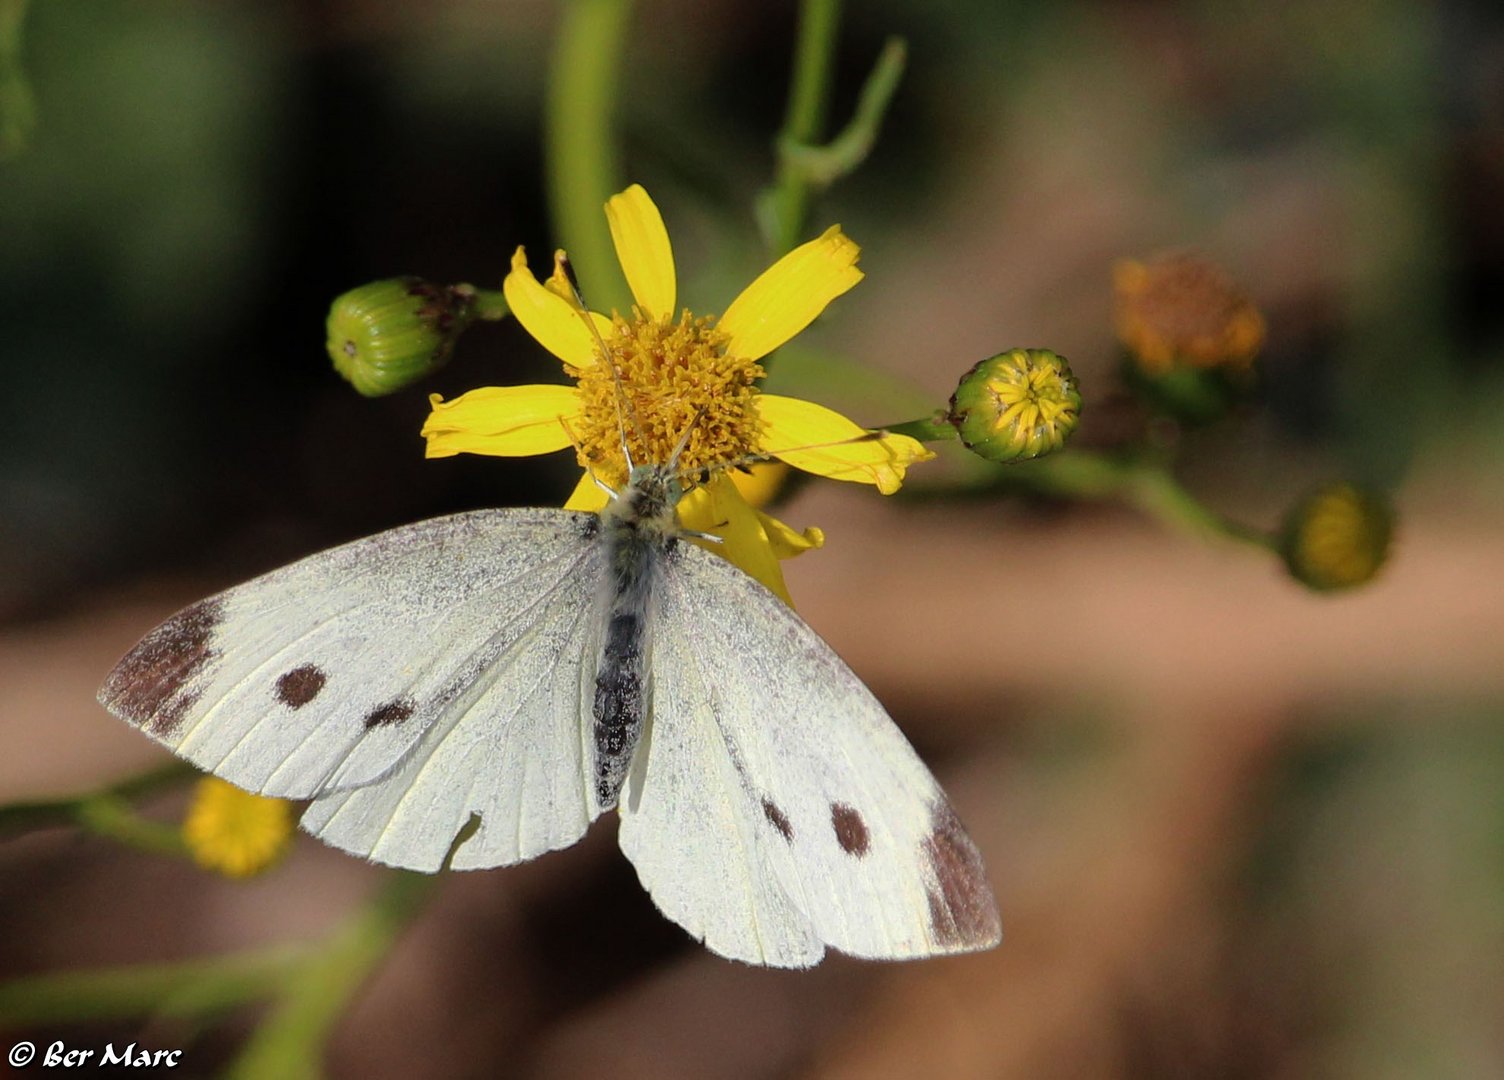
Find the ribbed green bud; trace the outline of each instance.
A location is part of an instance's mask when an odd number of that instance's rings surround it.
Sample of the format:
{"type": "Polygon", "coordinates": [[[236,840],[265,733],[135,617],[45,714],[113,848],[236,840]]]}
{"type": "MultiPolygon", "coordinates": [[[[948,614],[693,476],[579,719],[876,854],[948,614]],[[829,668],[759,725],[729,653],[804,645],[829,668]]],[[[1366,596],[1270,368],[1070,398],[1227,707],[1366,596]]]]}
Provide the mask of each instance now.
{"type": "Polygon", "coordinates": [[[1291,576],[1315,591],[1329,591],[1357,587],[1373,579],[1388,557],[1394,526],[1393,512],[1386,500],[1344,482],[1322,486],[1301,500],[1287,516],[1281,541],[1281,552],[1291,576]]]}
{"type": "Polygon", "coordinates": [[[1002,462],[1032,459],[1059,449],[1078,424],[1081,401],[1074,377],[1064,357],[1045,349],[1013,349],[978,363],[961,381],[951,400],[947,419],[967,447],[984,458],[1002,462]]]}
{"type": "Polygon", "coordinates": [[[412,276],[372,282],[340,295],[331,306],[327,321],[327,350],[336,369],[360,394],[373,397],[397,392],[442,367],[451,354],[454,343],[474,318],[475,291],[468,285],[438,286],[412,276]]]}

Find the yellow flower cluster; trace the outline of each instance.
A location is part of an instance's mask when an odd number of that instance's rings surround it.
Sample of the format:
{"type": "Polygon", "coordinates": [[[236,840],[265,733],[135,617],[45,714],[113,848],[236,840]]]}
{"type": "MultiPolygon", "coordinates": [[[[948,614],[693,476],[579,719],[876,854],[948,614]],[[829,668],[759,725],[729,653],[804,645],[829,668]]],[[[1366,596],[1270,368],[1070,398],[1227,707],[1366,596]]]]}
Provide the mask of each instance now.
{"type": "Polygon", "coordinates": [[[206,777],[197,784],[183,827],[183,836],[195,860],[200,866],[233,878],[249,877],[262,872],[278,862],[290,848],[295,824],[292,804],[284,800],[252,794],[216,777],[206,777]]]}

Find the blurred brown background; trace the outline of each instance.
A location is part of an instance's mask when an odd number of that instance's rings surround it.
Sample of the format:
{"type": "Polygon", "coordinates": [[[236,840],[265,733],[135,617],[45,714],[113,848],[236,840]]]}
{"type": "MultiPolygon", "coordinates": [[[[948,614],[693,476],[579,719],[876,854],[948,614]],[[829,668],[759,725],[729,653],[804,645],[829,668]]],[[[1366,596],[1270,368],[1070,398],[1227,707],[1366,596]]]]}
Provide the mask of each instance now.
{"type": "MultiPolygon", "coordinates": [[[[1504,1075],[1504,426],[1504,16],[1490,3],[888,2],[847,11],[834,117],[844,118],[885,35],[907,36],[911,66],[872,160],[814,211],[861,242],[867,281],[834,306],[808,343],[914,382],[939,403],[965,367],[1007,346],[1047,345],[1070,357],[1086,394],[1082,438],[1117,385],[1108,292],[1113,259],[1192,245],[1226,265],[1262,306],[1270,326],[1257,406],[1185,440],[1183,477],[1218,510],[1267,526],[1312,482],[1340,475],[1392,490],[1402,518],[1393,563],[1374,586],[1345,597],[1306,594],[1260,553],[1175,537],[1123,510],[944,496],[923,474],[897,499],[826,482],[801,488],[779,516],[826,530],[828,546],[785,566],[799,609],[869,682],[941,777],[985,854],[1004,914],[1005,943],[987,955],[888,967],[832,957],[813,973],[764,972],[718,961],[657,915],[602,822],[580,846],[525,866],[449,880],[338,1029],[329,1064],[338,1076],[1486,1077],[1504,1075]]],[[[417,434],[429,392],[558,378],[554,364],[512,323],[474,328],[432,384],[372,403],[331,373],[322,348],[325,307],[345,287],[398,273],[496,286],[514,244],[553,246],[541,192],[540,101],[556,9],[549,3],[183,3],[80,0],[33,5],[24,45],[40,121],[30,148],[0,172],[0,802],[72,792],[141,770],[162,755],[93,702],[100,678],[138,636],[183,603],[320,547],[409,520],[473,506],[560,502],[573,480],[569,461],[423,460],[417,434]]],[[[717,311],[765,264],[748,207],[767,176],[787,83],[794,10],[784,3],[645,0],[637,7],[618,117],[628,172],[659,200],[675,243],[685,304],[717,311]]],[[[305,839],[284,867],[244,885],[56,829],[0,843],[0,976],[197,956],[321,933],[375,886],[381,872],[305,839]]],[[[193,1074],[227,1058],[255,1013],[205,1031],[170,1021],[6,1033],[94,1046],[112,1037],[187,1048],[193,1074]]],[[[868,423],[893,422],[852,389],[840,406],[868,423]]]]}

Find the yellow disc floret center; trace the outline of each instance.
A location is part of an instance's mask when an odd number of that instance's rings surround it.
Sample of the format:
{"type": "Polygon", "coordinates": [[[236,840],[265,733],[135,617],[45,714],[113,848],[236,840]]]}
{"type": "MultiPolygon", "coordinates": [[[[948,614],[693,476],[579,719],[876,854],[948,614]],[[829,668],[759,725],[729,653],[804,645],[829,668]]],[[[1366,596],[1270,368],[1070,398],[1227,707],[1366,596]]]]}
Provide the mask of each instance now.
{"type": "Polygon", "coordinates": [[[1057,372],[1041,365],[1025,368],[1011,366],[1000,371],[987,380],[986,387],[997,403],[997,415],[993,429],[1000,433],[1009,429],[1017,431],[1021,439],[1034,435],[1039,427],[1054,424],[1063,413],[1071,412],[1075,407],[1057,372]]]}
{"type": "Polygon", "coordinates": [[[713,317],[694,317],[686,309],[676,321],[651,319],[635,307],[630,320],[615,312],[611,334],[604,340],[610,355],[576,374],[582,405],[581,426],[571,432],[577,442],[581,464],[606,483],[619,488],[627,480],[621,454],[623,431],[634,464],[667,462],[687,434],[679,463],[684,474],[756,454],[760,443],[760,422],[754,405],[756,381],[765,373],[759,364],[726,354],[727,335],[714,327],[713,317]]]}

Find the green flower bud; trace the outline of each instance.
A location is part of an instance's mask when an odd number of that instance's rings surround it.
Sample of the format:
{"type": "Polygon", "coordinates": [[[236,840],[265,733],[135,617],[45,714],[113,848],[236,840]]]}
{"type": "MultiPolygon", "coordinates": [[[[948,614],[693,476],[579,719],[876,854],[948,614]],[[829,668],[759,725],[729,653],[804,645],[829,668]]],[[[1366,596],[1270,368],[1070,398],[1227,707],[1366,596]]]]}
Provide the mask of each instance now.
{"type": "Polygon", "coordinates": [[[1393,512],[1386,500],[1344,482],[1321,486],[1298,503],[1286,518],[1280,549],[1291,576],[1315,591],[1329,591],[1356,587],[1373,579],[1387,558],[1393,533],[1393,512]]]}
{"type": "Polygon", "coordinates": [[[1045,349],[1013,349],[978,363],[961,381],[951,400],[946,420],[956,429],[963,444],[980,456],[993,461],[1029,460],[1059,449],[1078,424],[1081,398],[1066,359],[1045,349]]]}
{"type": "Polygon", "coordinates": [[[327,320],[327,350],[336,369],[360,394],[371,397],[394,393],[442,367],[451,354],[454,343],[474,318],[475,290],[468,285],[441,286],[408,276],[369,283],[339,296],[332,305],[327,320]]]}
{"type": "Polygon", "coordinates": [[[1208,425],[1222,418],[1240,400],[1247,396],[1253,380],[1251,369],[1201,368],[1178,364],[1163,371],[1150,370],[1130,356],[1124,359],[1121,372],[1125,385],[1156,412],[1191,426],[1208,425]]]}

